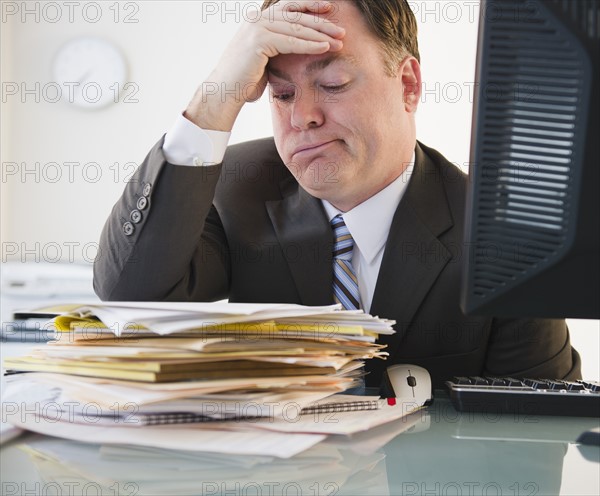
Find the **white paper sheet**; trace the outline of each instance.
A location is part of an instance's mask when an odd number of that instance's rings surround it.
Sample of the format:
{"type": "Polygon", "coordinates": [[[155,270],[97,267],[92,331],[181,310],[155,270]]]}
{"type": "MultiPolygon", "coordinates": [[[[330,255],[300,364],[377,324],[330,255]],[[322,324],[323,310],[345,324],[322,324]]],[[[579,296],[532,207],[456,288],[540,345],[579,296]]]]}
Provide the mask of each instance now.
{"type": "Polygon", "coordinates": [[[289,458],[307,449],[324,439],[325,435],[301,434],[295,435],[257,430],[231,431],[206,428],[205,424],[184,424],[164,426],[149,426],[142,429],[134,427],[103,427],[92,425],[81,425],[64,422],[54,422],[39,418],[23,422],[19,415],[7,416],[8,422],[15,426],[42,434],[85,442],[116,444],[130,444],[182,450],[235,454],[262,455],[289,458]]]}
{"type": "Polygon", "coordinates": [[[309,433],[347,435],[355,434],[389,422],[397,421],[423,407],[412,401],[408,400],[404,401],[398,400],[395,406],[385,404],[378,410],[372,410],[349,412],[319,413],[300,415],[295,411],[288,409],[282,418],[266,419],[257,420],[254,424],[256,428],[285,433],[309,433]]]}

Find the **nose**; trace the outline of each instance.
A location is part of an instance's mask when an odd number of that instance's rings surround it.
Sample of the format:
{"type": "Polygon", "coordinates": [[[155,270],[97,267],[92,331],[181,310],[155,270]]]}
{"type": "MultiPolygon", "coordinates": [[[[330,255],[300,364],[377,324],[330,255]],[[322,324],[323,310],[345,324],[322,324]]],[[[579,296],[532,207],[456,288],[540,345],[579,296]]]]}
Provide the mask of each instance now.
{"type": "Polygon", "coordinates": [[[314,128],[323,125],[325,118],[321,104],[315,96],[314,92],[308,91],[303,91],[295,96],[294,101],[291,105],[291,114],[290,118],[292,127],[297,130],[302,130],[314,128]]]}

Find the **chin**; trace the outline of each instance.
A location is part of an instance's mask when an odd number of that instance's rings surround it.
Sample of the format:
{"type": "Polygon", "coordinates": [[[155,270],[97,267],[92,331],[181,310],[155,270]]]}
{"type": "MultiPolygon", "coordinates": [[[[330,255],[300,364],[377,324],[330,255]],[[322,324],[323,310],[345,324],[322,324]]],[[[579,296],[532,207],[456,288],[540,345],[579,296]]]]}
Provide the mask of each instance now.
{"type": "Polygon", "coordinates": [[[322,184],[309,181],[298,181],[299,185],[307,192],[311,195],[319,199],[329,200],[332,196],[335,186],[332,189],[332,186],[328,184],[322,184]]]}
{"type": "Polygon", "coordinates": [[[307,183],[303,181],[299,183],[304,190],[312,196],[320,200],[325,200],[337,207],[340,204],[344,203],[344,200],[348,194],[345,195],[343,191],[338,184],[325,184],[321,183],[317,184],[311,183],[307,183]]]}
{"type": "Polygon", "coordinates": [[[330,188],[335,187],[340,182],[338,177],[340,169],[338,162],[330,158],[324,157],[318,157],[309,161],[292,161],[286,162],[286,166],[299,183],[306,189],[316,189],[320,190],[324,188],[330,188]]]}

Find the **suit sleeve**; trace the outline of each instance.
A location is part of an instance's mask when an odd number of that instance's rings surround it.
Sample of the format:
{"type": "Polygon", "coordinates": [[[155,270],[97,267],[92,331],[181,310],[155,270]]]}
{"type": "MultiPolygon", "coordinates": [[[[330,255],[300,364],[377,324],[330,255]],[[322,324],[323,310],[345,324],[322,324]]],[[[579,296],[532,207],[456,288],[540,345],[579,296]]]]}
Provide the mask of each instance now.
{"type": "Polygon", "coordinates": [[[218,213],[213,205],[214,194],[220,175],[221,165],[202,167],[177,166],[167,162],[162,151],[162,138],[149,153],[127,185],[123,194],[113,208],[101,234],[99,253],[94,264],[94,289],[102,300],[155,301],[159,300],[194,301],[210,301],[228,297],[229,273],[226,237],[218,213]]]}
{"type": "Polygon", "coordinates": [[[579,355],[571,345],[568,329],[564,320],[556,319],[493,319],[486,359],[484,374],[490,376],[507,376],[573,380],[581,378],[581,363],[579,355]]]}

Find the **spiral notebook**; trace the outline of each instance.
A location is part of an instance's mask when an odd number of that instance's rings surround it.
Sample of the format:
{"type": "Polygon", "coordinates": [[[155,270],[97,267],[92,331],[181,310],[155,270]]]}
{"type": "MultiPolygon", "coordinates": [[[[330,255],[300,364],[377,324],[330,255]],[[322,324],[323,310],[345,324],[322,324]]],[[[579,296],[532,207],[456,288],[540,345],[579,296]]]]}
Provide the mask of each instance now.
{"type": "Polygon", "coordinates": [[[300,414],[304,415],[318,413],[327,413],[350,412],[357,411],[376,410],[380,409],[383,402],[379,396],[361,396],[337,394],[319,401],[302,409],[300,414]]]}
{"type": "MultiPolygon", "coordinates": [[[[142,412],[105,415],[93,415],[92,411],[80,412],[72,410],[70,413],[72,421],[76,423],[93,423],[93,425],[138,427],[154,425],[201,423],[212,422],[256,420],[257,416],[230,415],[218,418],[213,416],[190,412],[176,412],[146,413],[142,412]]],[[[337,394],[303,408],[299,411],[299,415],[332,414],[330,413],[365,411],[370,410],[379,410],[385,401],[376,396],[361,396],[337,394]]]]}

